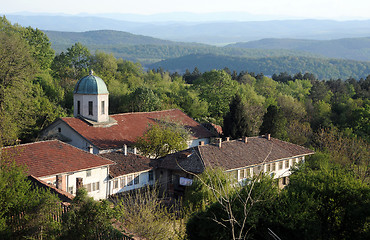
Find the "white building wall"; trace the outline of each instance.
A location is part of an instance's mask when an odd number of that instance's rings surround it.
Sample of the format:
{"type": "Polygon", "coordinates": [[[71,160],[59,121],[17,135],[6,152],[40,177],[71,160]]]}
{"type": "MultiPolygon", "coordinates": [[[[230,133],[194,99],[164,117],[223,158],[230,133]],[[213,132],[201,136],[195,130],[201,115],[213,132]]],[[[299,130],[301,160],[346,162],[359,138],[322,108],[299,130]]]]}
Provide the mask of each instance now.
{"type": "Polygon", "coordinates": [[[81,171],[72,173],[67,175],[66,180],[67,191],[73,194],[74,196],[76,193],[76,178],[81,177],[83,180],[83,184],[85,188],[89,184],[95,184],[95,188],[92,188],[88,193],[89,196],[94,198],[95,200],[106,199],[108,195],[109,177],[108,179],[109,174],[109,170],[108,166],[104,166],[106,167],[102,167],[91,169],[91,174],[92,175],[88,176],[88,170],[81,171]],[[96,189],[96,183],[99,183],[99,189],[96,189]]]}
{"type": "Polygon", "coordinates": [[[304,161],[305,156],[299,156],[301,157],[296,157],[288,159],[283,159],[263,164],[251,166],[246,167],[235,170],[227,171],[231,176],[236,176],[237,173],[237,179],[238,181],[242,181],[247,178],[262,171],[274,177],[274,179],[278,179],[284,177],[288,177],[291,173],[290,169],[296,164],[302,161],[304,161]],[[235,171],[234,175],[232,173],[235,171]]]}
{"type": "Polygon", "coordinates": [[[55,124],[49,127],[51,129],[44,130],[46,131],[42,134],[45,136],[50,136],[58,134],[60,134],[66,137],[72,141],[66,143],[88,152],[90,151],[90,145],[92,148],[93,154],[97,154],[99,153],[99,149],[93,146],[65,123],[63,121],[59,120],[59,121],[55,122],[55,124]]]}
{"type": "MultiPolygon", "coordinates": [[[[102,167],[74,172],[73,173],[61,174],[63,178],[62,183],[63,186],[62,189],[76,196],[76,178],[82,178],[84,187],[87,187],[88,184],[95,184],[95,189],[88,190],[88,195],[96,200],[104,199],[107,198],[109,189],[108,188],[109,185],[108,180],[109,168],[106,166],[102,167]],[[98,182],[99,184],[99,189],[96,189],[98,182]],[[91,175],[89,177],[88,175],[89,170],[91,175]]],[[[40,179],[50,184],[56,185],[56,175],[54,176],[50,176],[40,177],[40,179]]]]}
{"type": "Polygon", "coordinates": [[[153,185],[155,182],[154,175],[154,171],[150,170],[140,172],[134,173],[132,173],[113,178],[109,182],[109,184],[110,194],[114,194],[121,193],[123,192],[141,188],[146,186],[149,185],[153,185]],[[151,171],[152,172],[153,180],[149,180],[149,172],[151,171]],[[139,175],[139,181],[136,185],[135,183],[135,177],[139,175]]]}

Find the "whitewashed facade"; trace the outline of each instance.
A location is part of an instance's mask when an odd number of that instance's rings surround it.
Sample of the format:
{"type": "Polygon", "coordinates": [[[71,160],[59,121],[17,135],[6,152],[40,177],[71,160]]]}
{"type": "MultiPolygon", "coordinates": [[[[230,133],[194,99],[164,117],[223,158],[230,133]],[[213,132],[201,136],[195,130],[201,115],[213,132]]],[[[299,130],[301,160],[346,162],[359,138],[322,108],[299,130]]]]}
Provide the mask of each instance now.
{"type": "Polygon", "coordinates": [[[247,167],[238,169],[231,170],[225,171],[232,176],[240,182],[242,182],[254,175],[259,174],[262,170],[266,174],[268,174],[275,179],[279,179],[279,186],[282,187],[288,184],[289,179],[288,178],[291,174],[291,168],[300,162],[304,161],[305,156],[300,156],[286,159],[282,159],[271,162],[247,167]]]}
{"type": "Polygon", "coordinates": [[[110,167],[106,166],[96,168],[84,170],[50,176],[39,177],[39,179],[44,181],[49,184],[56,186],[59,184],[63,185],[59,188],[61,189],[72,194],[72,195],[76,195],[77,186],[76,186],[77,178],[82,178],[82,185],[86,188],[88,192],[88,196],[92,197],[96,200],[105,199],[109,196],[109,168],[110,167]],[[57,178],[61,178],[61,182],[57,183],[57,178]]]}
{"type": "Polygon", "coordinates": [[[145,171],[134,173],[127,174],[120,176],[114,178],[110,180],[110,194],[116,194],[141,188],[145,187],[150,185],[151,186],[155,184],[154,174],[153,170],[149,170],[145,171]]]}

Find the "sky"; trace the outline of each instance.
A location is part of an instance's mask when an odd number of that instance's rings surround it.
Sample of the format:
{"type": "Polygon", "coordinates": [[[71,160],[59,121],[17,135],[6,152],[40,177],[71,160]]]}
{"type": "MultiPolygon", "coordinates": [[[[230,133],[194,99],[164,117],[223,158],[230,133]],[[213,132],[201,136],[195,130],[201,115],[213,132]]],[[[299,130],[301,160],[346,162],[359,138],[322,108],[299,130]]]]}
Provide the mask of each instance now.
{"type": "Polygon", "coordinates": [[[243,12],[259,16],[265,16],[272,19],[287,19],[291,18],[308,19],[328,19],[343,20],[370,19],[370,0],[221,0],[138,0],[54,0],[0,0],[0,14],[7,14],[21,12],[44,13],[55,13],[74,14],[87,13],[91,14],[114,13],[125,13],[149,15],[153,14],[177,12],[207,13],[220,12],[243,12]]]}

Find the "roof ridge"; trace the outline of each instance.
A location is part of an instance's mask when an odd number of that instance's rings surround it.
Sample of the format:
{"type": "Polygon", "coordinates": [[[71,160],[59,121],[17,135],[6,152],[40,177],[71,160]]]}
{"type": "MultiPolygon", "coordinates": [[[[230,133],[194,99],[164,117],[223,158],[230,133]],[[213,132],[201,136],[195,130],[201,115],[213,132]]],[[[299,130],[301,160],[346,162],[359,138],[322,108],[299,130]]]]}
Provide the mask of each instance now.
{"type": "Polygon", "coordinates": [[[21,147],[30,145],[37,144],[45,142],[51,142],[56,141],[61,142],[60,140],[56,139],[51,139],[47,140],[38,141],[27,143],[15,145],[3,147],[1,148],[3,149],[17,147],[21,147]]]}
{"type": "Polygon", "coordinates": [[[184,113],[185,114],[184,112],[177,108],[172,108],[174,109],[169,109],[156,111],[144,112],[132,112],[120,113],[109,115],[112,116],[123,115],[138,114],[144,114],[153,113],[166,112],[178,110],[184,113]]]}

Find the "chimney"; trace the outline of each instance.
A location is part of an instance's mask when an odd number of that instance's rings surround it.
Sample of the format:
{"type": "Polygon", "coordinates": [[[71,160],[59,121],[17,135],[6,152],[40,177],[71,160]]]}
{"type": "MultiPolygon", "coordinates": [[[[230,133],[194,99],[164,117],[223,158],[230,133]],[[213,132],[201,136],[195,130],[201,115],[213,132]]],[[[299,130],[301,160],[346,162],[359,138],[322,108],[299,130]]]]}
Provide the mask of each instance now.
{"type": "Polygon", "coordinates": [[[76,180],[76,189],[79,189],[83,187],[83,178],[79,177],[77,177],[76,180]]]}
{"type": "Polygon", "coordinates": [[[218,142],[218,147],[221,148],[222,146],[222,138],[217,138],[218,142]]]}
{"type": "Polygon", "coordinates": [[[56,188],[58,189],[62,189],[62,175],[56,175],[56,188]]]}
{"type": "Polygon", "coordinates": [[[266,134],[266,136],[267,140],[271,140],[271,134],[266,134]]]}
{"type": "Polygon", "coordinates": [[[226,141],[229,141],[230,139],[230,137],[226,137],[226,141]]]}
{"type": "Polygon", "coordinates": [[[244,143],[248,143],[248,141],[247,137],[244,137],[243,140],[244,143]]]}
{"type": "Polygon", "coordinates": [[[204,146],[205,144],[205,142],[204,141],[200,141],[199,144],[200,146],[204,146]]]}
{"type": "Polygon", "coordinates": [[[127,154],[128,148],[127,150],[127,146],[125,143],[123,147],[125,157],[127,154]]]}
{"type": "Polygon", "coordinates": [[[93,154],[93,147],[94,146],[90,145],[88,147],[89,152],[93,154]]]}

